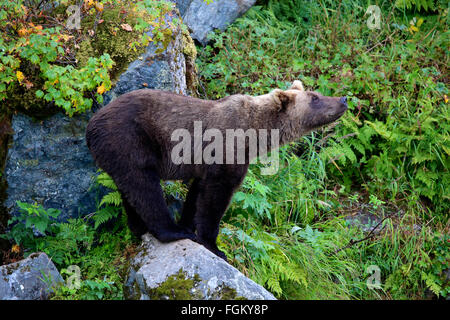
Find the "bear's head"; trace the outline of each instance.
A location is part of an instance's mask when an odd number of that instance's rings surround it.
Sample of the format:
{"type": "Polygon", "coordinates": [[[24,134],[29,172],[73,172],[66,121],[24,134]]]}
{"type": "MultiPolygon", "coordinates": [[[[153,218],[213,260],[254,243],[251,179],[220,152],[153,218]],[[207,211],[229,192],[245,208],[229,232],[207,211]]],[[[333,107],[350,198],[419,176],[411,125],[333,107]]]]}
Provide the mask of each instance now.
{"type": "Polygon", "coordinates": [[[296,126],[303,133],[313,130],[325,125],[333,122],[343,115],[347,108],[347,101],[346,97],[332,97],[324,96],[317,92],[313,91],[305,91],[301,82],[296,79],[290,88],[284,91],[277,88],[271,92],[272,97],[279,112],[283,113],[289,120],[290,125],[296,126]]]}

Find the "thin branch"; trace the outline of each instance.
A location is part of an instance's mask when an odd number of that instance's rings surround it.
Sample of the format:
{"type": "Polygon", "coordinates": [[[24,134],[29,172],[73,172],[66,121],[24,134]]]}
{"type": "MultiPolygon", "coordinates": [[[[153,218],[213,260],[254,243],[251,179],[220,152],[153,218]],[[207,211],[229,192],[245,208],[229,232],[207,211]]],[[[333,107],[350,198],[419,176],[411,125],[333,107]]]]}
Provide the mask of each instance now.
{"type": "Polygon", "coordinates": [[[373,227],[367,236],[361,239],[357,240],[351,239],[347,245],[335,251],[334,254],[336,254],[339,252],[349,248],[356,244],[367,240],[372,238],[375,234],[374,233],[377,228],[387,219],[392,217],[393,216],[395,212],[392,212],[381,220],[375,227],[373,227]]]}

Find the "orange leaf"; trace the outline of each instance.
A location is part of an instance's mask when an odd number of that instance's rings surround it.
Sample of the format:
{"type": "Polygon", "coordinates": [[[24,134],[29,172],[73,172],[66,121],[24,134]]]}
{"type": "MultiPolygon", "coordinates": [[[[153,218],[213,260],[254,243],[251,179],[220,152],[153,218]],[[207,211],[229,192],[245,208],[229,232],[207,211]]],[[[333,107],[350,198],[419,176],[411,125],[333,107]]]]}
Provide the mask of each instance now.
{"type": "Polygon", "coordinates": [[[28,31],[27,29],[23,28],[19,29],[18,32],[19,36],[23,37],[23,36],[27,35],[28,31]]]}
{"type": "Polygon", "coordinates": [[[16,253],[20,253],[20,246],[16,244],[14,244],[11,249],[12,252],[16,253]]]}
{"type": "Polygon", "coordinates": [[[102,3],[96,2],[95,5],[96,10],[100,12],[102,12],[104,7],[102,3]]]}
{"type": "Polygon", "coordinates": [[[105,88],[103,84],[101,85],[97,88],[97,93],[99,94],[103,94],[105,92],[105,88]]]}
{"type": "Polygon", "coordinates": [[[28,90],[29,89],[34,86],[33,83],[27,80],[25,80],[25,86],[28,90]]]}

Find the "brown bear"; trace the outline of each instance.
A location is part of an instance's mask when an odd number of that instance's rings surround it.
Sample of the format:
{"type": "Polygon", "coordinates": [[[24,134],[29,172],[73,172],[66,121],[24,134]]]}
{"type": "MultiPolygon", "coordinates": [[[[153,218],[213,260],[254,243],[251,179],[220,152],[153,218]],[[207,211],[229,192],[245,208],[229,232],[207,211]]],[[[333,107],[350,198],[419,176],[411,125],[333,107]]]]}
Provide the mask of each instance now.
{"type": "MultiPolygon", "coordinates": [[[[198,145],[206,150],[208,138],[184,145],[182,161],[173,161],[173,151],[180,147],[179,141],[174,141],[174,131],[191,134],[195,139],[210,130],[216,134],[214,141],[224,145],[224,149],[229,150],[229,142],[222,141],[218,135],[232,129],[253,130],[266,130],[277,132],[278,142],[273,140],[274,134],[258,140],[257,145],[268,144],[267,151],[298,139],[304,134],[338,119],[347,109],[346,97],[328,97],[312,91],[305,91],[300,81],[296,80],[288,91],[276,89],[268,94],[254,97],[240,94],[232,95],[216,101],[204,100],[157,90],[145,89],[133,91],[122,95],[97,112],[88,123],[86,135],[87,144],[98,166],[112,177],[121,193],[130,229],[139,236],[148,231],[161,241],[166,242],[187,238],[202,244],[217,255],[225,259],[225,255],[217,248],[216,241],[220,221],[229,204],[233,194],[243,180],[254,155],[250,155],[251,143],[244,137],[244,143],[240,148],[232,146],[231,154],[237,157],[237,152],[242,148],[245,152],[244,162],[216,161],[212,163],[204,163],[195,154],[198,145]],[[180,219],[177,224],[168,211],[159,180],[192,180],[180,219]],[[194,128],[201,122],[201,129],[194,128]]],[[[216,150],[211,152],[211,156],[217,156],[216,150]]]]}

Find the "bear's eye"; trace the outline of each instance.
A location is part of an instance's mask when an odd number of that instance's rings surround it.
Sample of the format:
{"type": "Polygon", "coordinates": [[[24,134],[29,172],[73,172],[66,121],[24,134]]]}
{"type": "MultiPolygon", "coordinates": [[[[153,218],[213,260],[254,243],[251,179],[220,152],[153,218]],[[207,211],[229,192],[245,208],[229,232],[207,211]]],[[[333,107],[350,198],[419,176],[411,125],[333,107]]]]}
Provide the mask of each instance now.
{"type": "Polygon", "coordinates": [[[312,102],[316,103],[317,101],[318,103],[319,99],[316,95],[312,95],[312,102]]]}

